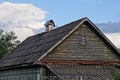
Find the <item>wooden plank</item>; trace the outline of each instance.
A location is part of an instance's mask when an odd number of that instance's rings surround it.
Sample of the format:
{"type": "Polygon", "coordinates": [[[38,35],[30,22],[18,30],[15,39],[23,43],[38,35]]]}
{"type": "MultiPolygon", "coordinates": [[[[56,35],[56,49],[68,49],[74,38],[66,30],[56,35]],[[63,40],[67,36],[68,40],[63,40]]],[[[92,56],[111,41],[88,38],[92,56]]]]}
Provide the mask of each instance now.
{"type": "Polygon", "coordinates": [[[57,60],[61,59],[59,60],[63,59],[64,61],[64,59],[71,60],[69,59],[76,60],[81,60],[85,59],[90,60],[103,60],[107,61],[111,60],[115,61],[113,60],[118,60],[119,62],[119,60],[115,54],[114,56],[115,52],[110,49],[112,48],[108,48],[110,47],[96,34],[97,33],[93,31],[95,30],[93,30],[88,26],[84,24],[84,27],[81,26],[77,29],[67,38],[58,46],[45,57],[45,59],[59,59],[57,60]],[[85,44],[81,44],[81,36],[84,35],[86,36],[86,42],[85,44]]]}
{"type": "Polygon", "coordinates": [[[86,65],[84,64],[89,65],[109,65],[110,66],[111,65],[120,64],[120,61],[108,61],[94,60],[62,60],[50,59],[46,59],[48,60],[43,60],[36,63],[42,63],[46,64],[53,63],[53,64],[58,63],[56,64],[61,63],[71,63],[82,64],[86,65]]]}

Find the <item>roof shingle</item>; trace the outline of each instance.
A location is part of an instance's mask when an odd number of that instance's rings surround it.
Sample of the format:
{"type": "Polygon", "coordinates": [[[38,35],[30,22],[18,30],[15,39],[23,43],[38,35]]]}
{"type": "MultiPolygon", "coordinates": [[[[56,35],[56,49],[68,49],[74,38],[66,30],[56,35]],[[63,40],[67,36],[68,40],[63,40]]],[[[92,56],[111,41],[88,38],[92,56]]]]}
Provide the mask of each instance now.
{"type": "Polygon", "coordinates": [[[1,61],[0,59],[0,67],[17,66],[15,65],[26,64],[32,64],[38,59],[46,52],[54,45],[59,41],[66,35],[75,27],[85,18],[82,18],[82,19],[72,22],[63,26],[57,28],[53,30],[48,32],[44,32],[33,36],[29,37],[19,45],[18,46],[18,47],[14,49],[11,53],[7,54],[1,61]]]}
{"type": "Polygon", "coordinates": [[[52,71],[56,76],[82,76],[95,77],[102,78],[102,80],[111,79],[112,77],[111,71],[114,70],[119,74],[120,74],[120,69],[117,68],[112,66],[102,66],[88,65],[84,65],[70,64],[51,64],[47,65],[48,69],[52,71]]]}
{"type": "Polygon", "coordinates": [[[48,32],[44,32],[33,36],[29,37],[19,45],[12,51],[0,60],[0,68],[10,67],[20,65],[18,66],[25,64],[33,65],[36,61],[42,57],[45,57],[42,55],[44,55],[55,45],[60,41],[62,41],[63,38],[75,29],[80,26],[81,23],[86,21],[90,23],[93,27],[108,44],[119,54],[117,54],[120,58],[120,54],[118,50],[104,35],[88,18],[83,18],[78,20],[65,25],[52,30],[48,32]]]}

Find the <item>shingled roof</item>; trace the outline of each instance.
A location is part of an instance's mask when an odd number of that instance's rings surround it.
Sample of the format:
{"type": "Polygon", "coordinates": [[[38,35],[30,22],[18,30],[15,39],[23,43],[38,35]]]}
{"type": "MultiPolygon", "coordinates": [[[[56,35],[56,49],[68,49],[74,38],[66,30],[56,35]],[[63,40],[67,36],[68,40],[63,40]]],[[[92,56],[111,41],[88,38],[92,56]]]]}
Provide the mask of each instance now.
{"type": "Polygon", "coordinates": [[[110,42],[98,28],[87,18],[86,17],[78,20],[65,25],[57,28],[48,32],[44,32],[33,36],[29,37],[19,45],[11,52],[4,57],[0,61],[0,68],[6,67],[19,66],[27,64],[28,66],[28,64],[33,65],[38,60],[40,60],[51,51],[66,38],[76,29],[83,23],[87,21],[88,22],[92,25],[95,30],[104,38],[106,42],[108,42],[113,49],[119,54],[116,55],[120,55],[119,50],[110,42]]]}
{"type": "Polygon", "coordinates": [[[104,80],[112,78],[111,74],[111,70],[115,70],[119,75],[120,73],[120,69],[117,68],[112,66],[102,66],[88,65],[87,66],[85,65],[71,64],[50,64],[46,66],[48,67],[48,69],[52,71],[55,75],[60,76],[84,76],[91,77],[89,76],[93,77],[102,78],[100,79],[104,80]]]}

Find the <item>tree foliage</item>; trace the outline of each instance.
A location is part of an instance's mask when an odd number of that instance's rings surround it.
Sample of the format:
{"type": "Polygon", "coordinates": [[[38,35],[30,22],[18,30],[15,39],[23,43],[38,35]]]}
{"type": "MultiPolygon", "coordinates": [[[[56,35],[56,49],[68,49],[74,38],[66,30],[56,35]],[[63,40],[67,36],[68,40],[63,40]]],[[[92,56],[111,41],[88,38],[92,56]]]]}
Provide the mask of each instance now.
{"type": "Polygon", "coordinates": [[[120,80],[120,74],[119,74],[114,70],[111,71],[111,72],[113,80],[120,80]]]}
{"type": "Polygon", "coordinates": [[[0,29],[0,59],[5,55],[8,53],[20,43],[21,42],[17,40],[17,36],[15,36],[15,33],[13,31],[9,32],[3,32],[5,31],[0,29]]]}

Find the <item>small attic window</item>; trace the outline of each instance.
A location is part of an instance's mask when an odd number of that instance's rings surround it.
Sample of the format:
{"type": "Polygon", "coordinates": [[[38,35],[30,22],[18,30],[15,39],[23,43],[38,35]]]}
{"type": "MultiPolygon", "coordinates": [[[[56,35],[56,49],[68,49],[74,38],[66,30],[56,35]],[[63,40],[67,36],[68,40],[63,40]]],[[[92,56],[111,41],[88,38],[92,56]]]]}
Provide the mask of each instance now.
{"type": "Polygon", "coordinates": [[[79,43],[83,44],[86,44],[86,36],[81,36],[81,42],[79,43]]]}

